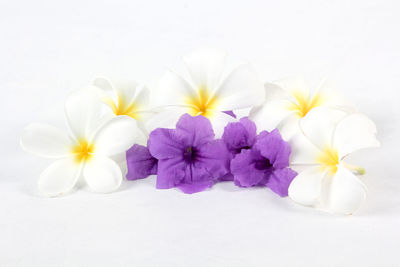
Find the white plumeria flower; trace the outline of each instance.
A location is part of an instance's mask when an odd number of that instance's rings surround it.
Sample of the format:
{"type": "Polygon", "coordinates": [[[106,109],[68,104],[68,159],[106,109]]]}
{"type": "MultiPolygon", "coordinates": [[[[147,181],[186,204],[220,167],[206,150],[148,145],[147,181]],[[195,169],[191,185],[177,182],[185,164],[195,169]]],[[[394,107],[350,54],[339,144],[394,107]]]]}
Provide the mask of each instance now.
{"type": "Polygon", "coordinates": [[[114,191],[120,186],[122,179],[121,168],[109,157],[128,150],[135,143],[135,134],[138,130],[135,121],[126,116],[121,116],[106,120],[102,114],[104,105],[92,93],[90,89],[74,92],[66,99],[65,112],[69,135],[52,126],[41,124],[32,124],[26,127],[21,136],[21,146],[27,151],[43,157],[58,159],[41,173],[38,185],[40,191],[47,196],[58,196],[66,193],[73,188],[82,175],[85,179],[87,184],[92,191],[104,193],[114,191]]]}
{"type": "Polygon", "coordinates": [[[101,89],[101,99],[109,108],[113,116],[128,116],[136,121],[139,127],[144,133],[144,137],[147,137],[147,133],[145,130],[144,124],[146,121],[154,112],[151,111],[150,102],[150,90],[145,85],[137,83],[133,81],[112,80],[105,77],[98,77],[93,80],[93,85],[101,89]]]}
{"type": "Polygon", "coordinates": [[[227,123],[235,119],[223,112],[246,108],[261,104],[265,94],[262,83],[257,76],[249,64],[245,64],[241,65],[235,69],[223,80],[223,75],[226,54],[222,51],[211,49],[204,49],[195,52],[184,57],[183,60],[188,71],[190,79],[186,80],[172,71],[168,71],[161,80],[155,96],[155,100],[157,105],[165,107],[153,118],[150,129],[158,127],[173,127],[182,114],[187,113],[193,116],[201,115],[209,118],[217,135],[220,135],[227,123]]]}
{"type": "Polygon", "coordinates": [[[302,78],[290,78],[265,84],[266,97],[262,105],[252,108],[249,117],[256,123],[257,128],[270,131],[278,127],[284,139],[289,141],[294,137],[300,133],[299,122],[302,118],[306,117],[311,110],[317,107],[330,107],[340,109],[348,112],[352,111],[348,104],[341,98],[327,87],[325,82],[320,85],[321,86],[312,92],[302,78]]]}
{"type": "Polygon", "coordinates": [[[370,147],[378,147],[379,143],[376,139],[376,128],[374,123],[364,115],[357,113],[353,113],[349,115],[342,111],[335,109],[320,107],[310,111],[309,114],[300,121],[300,128],[311,143],[307,142],[302,143],[298,142],[293,143],[293,148],[300,152],[296,154],[296,161],[300,161],[304,163],[304,168],[293,181],[289,188],[289,196],[295,201],[301,204],[315,207],[331,212],[345,214],[351,214],[357,209],[366,197],[366,186],[352,173],[364,174],[364,169],[350,165],[343,161],[347,156],[357,150],[370,147]]]}

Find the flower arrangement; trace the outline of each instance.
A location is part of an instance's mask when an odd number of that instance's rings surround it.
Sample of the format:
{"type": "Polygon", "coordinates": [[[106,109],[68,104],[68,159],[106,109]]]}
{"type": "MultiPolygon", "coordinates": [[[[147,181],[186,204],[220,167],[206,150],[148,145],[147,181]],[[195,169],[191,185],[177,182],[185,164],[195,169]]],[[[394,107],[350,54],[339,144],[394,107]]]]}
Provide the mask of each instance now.
{"type": "Polygon", "coordinates": [[[224,76],[226,53],[212,49],[204,49],[183,57],[189,76],[188,80],[170,70],[162,78],[158,88],[152,93],[146,86],[133,82],[114,81],[103,77],[96,78],[91,85],[68,95],[65,104],[65,111],[68,134],[52,126],[41,124],[29,124],[21,134],[21,146],[25,151],[56,160],[40,174],[38,185],[40,192],[47,196],[59,196],[70,192],[82,177],[92,192],[108,193],[117,190],[125,176],[127,180],[143,179],[153,175],[157,175],[156,184],[157,189],[167,189],[175,187],[188,194],[200,192],[219,182],[232,182],[239,187],[266,187],[281,197],[289,197],[297,203],[335,213],[350,214],[356,211],[366,197],[366,187],[358,177],[366,172],[363,168],[346,163],[347,156],[360,149],[379,146],[374,123],[342,100],[331,90],[323,85],[311,92],[302,80],[289,79],[263,84],[249,64],[241,65],[224,76]],[[234,114],[243,109],[250,110],[247,115],[239,118],[234,114]]]}

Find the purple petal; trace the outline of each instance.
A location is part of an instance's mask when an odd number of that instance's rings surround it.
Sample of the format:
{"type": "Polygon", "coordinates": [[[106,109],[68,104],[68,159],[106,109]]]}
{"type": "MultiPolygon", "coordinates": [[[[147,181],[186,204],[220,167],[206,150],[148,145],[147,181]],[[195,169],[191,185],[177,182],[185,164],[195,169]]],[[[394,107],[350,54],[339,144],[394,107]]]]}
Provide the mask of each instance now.
{"type": "Polygon", "coordinates": [[[211,181],[203,181],[205,182],[200,182],[192,184],[182,184],[177,187],[183,192],[187,194],[191,194],[200,192],[205,190],[213,186],[215,182],[211,181]]]}
{"type": "Polygon", "coordinates": [[[283,140],[278,130],[276,129],[269,133],[265,131],[261,132],[258,137],[254,145],[255,148],[260,151],[261,155],[266,158],[270,161],[274,168],[279,169],[287,167],[289,164],[289,158],[291,151],[290,144],[283,140]]]}
{"type": "Polygon", "coordinates": [[[235,115],[233,111],[223,111],[223,113],[227,114],[234,118],[237,118],[236,113],[235,115]]]}
{"type": "Polygon", "coordinates": [[[196,147],[206,143],[212,141],[214,137],[214,133],[210,121],[206,117],[202,116],[197,116],[193,117],[188,114],[183,114],[180,118],[176,126],[176,132],[179,136],[181,140],[179,141],[183,144],[187,146],[191,146],[196,147]]]}
{"type": "Polygon", "coordinates": [[[185,177],[186,173],[186,166],[181,158],[173,158],[171,159],[162,159],[158,161],[158,164],[156,188],[161,189],[166,189],[174,187],[180,184],[185,177]]]}
{"type": "Polygon", "coordinates": [[[296,172],[289,168],[285,168],[283,169],[278,169],[273,172],[270,176],[266,184],[266,186],[270,188],[273,192],[277,193],[279,196],[284,197],[288,196],[288,188],[290,184],[297,174],[296,172]]]}
{"type": "Polygon", "coordinates": [[[248,148],[252,147],[256,139],[256,125],[246,117],[241,119],[240,118],[240,122],[230,123],[225,127],[224,132],[222,138],[229,150],[230,151],[235,154],[240,153],[241,149],[248,148]]]}
{"type": "Polygon", "coordinates": [[[149,137],[148,144],[148,148],[152,156],[158,159],[158,160],[178,157],[182,155],[182,151],[185,149],[185,145],[181,141],[181,137],[176,134],[175,130],[162,128],[158,128],[151,132],[149,137]]]}
{"type": "Polygon", "coordinates": [[[211,175],[213,179],[218,179],[224,176],[229,173],[231,156],[226,147],[223,141],[219,139],[220,140],[215,140],[206,144],[199,148],[197,160],[197,165],[201,164],[207,171],[211,175]]]}
{"type": "Polygon", "coordinates": [[[263,179],[265,170],[258,170],[255,166],[255,162],[261,158],[262,158],[256,151],[250,150],[242,150],[242,152],[233,158],[230,165],[231,173],[233,174],[235,183],[236,184],[243,187],[248,187],[256,185],[263,179]]]}
{"type": "Polygon", "coordinates": [[[144,178],[157,173],[157,160],[150,153],[147,147],[136,144],[130,148],[126,153],[126,157],[128,170],[126,177],[129,180],[134,180],[144,178]]]}

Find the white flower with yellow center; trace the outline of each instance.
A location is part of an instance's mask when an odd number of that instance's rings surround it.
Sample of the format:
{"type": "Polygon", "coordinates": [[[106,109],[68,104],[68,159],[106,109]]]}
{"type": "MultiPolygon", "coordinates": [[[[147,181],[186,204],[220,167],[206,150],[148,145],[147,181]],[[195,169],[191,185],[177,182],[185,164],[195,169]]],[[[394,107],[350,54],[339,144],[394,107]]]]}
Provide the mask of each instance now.
{"type": "Polygon", "coordinates": [[[220,135],[227,123],[234,120],[231,116],[223,112],[226,111],[233,111],[239,109],[248,108],[262,103],[265,94],[263,85],[249,64],[240,65],[224,78],[223,75],[226,54],[222,51],[210,49],[200,50],[188,55],[183,58],[184,62],[189,74],[190,78],[186,80],[172,71],[168,71],[161,80],[157,91],[155,97],[156,104],[163,107],[156,116],[154,116],[149,127],[150,130],[159,127],[173,127],[181,115],[187,113],[193,116],[201,115],[209,118],[217,135],[220,135]]]}
{"type": "Polygon", "coordinates": [[[92,191],[104,193],[114,191],[120,186],[122,179],[121,168],[109,157],[128,150],[135,142],[135,133],[139,131],[135,121],[126,116],[121,116],[110,119],[103,116],[103,105],[93,93],[88,89],[73,93],[66,99],[65,111],[69,135],[52,126],[41,124],[31,124],[24,129],[21,138],[21,146],[27,151],[43,157],[58,159],[41,173],[38,185],[40,191],[45,195],[54,196],[65,194],[73,188],[82,175],[85,179],[87,184],[92,191]]]}
{"type": "Polygon", "coordinates": [[[352,166],[343,161],[348,155],[360,149],[371,147],[378,147],[379,143],[376,139],[376,128],[373,122],[365,116],[359,113],[353,113],[349,115],[342,111],[330,108],[319,107],[309,111],[309,114],[300,121],[300,127],[306,138],[311,142],[293,142],[292,148],[299,152],[294,155],[293,161],[298,162],[302,162],[303,169],[293,181],[289,188],[289,196],[295,201],[301,204],[315,207],[331,212],[345,214],[351,214],[358,208],[366,196],[366,187],[354,174],[364,174],[364,169],[359,167],[352,166]]]}
{"type": "Polygon", "coordinates": [[[348,112],[353,110],[335,93],[334,95],[326,83],[322,83],[317,90],[312,92],[303,80],[298,78],[291,78],[265,84],[266,97],[262,105],[252,108],[249,117],[256,123],[257,128],[270,131],[276,128],[279,128],[283,137],[288,141],[300,132],[299,126],[299,122],[302,118],[306,117],[311,110],[317,107],[330,107],[344,110],[348,112]]]}

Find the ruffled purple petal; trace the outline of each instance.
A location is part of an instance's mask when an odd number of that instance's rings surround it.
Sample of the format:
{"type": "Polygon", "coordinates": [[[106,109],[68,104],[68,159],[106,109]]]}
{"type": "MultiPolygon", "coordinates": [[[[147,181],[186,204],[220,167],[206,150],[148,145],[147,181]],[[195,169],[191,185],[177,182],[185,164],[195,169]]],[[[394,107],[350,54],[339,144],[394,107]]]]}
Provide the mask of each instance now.
{"type": "Polygon", "coordinates": [[[255,163],[259,160],[262,160],[262,157],[256,151],[250,150],[242,150],[242,152],[233,158],[230,165],[231,172],[233,175],[235,184],[242,187],[249,187],[257,185],[263,179],[265,170],[260,170],[255,167],[255,163]]]}
{"type": "Polygon", "coordinates": [[[291,151],[290,144],[283,140],[278,130],[276,129],[271,132],[264,131],[260,133],[254,145],[255,148],[260,151],[261,155],[269,160],[275,169],[279,169],[287,167],[289,164],[289,158],[291,151]]]}
{"type": "Polygon", "coordinates": [[[126,152],[126,156],[128,172],[126,176],[127,180],[133,180],[145,178],[150,175],[157,174],[157,159],[152,156],[149,151],[147,147],[135,144],[126,152]]]}
{"type": "Polygon", "coordinates": [[[156,186],[157,189],[167,189],[172,188],[178,185],[185,179],[186,173],[186,166],[181,158],[173,158],[171,159],[162,159],[158,161],[157,179],[156,186]]]}
{"type": "Polygon", "coordinates": [[[202,181],[204,182],[200,182],[192,184],[182,184],[177,187],[183,192],[187,194],[191,194],[200,192],[212,187],[214,184],[214,182],[212,181],[202,181]]]}
{"type": "Polygon", "coordinates": [[[240,122],[230,123],[225,127],[224,132],[222,138],[230,152],[234,154],[240,153],[241,149],[248,149],[252,147],[256,139],[256,125],[246,117],[241,119],[240,118],[240,122]]]}
{"type": "Polygon", "coordinates": [[[284,197],[288,196],[288,188],[295,177],[296,177],[297,173],[293,170],[289,168],[282,168],[284,169],[280,169],[274,170],[274,171],[269,177],[268,182],[267,180],[266,186],[270,188],[273,192],[277,193],[279,196],[284,197]]]}
{"type": "Polygon", "coordinates": [[[230,162],[231,156],[222,140],[215,140],[208,143],[199,148],[197,159],[197,162],[201,164],[213,178],[213,179],[217,179],[222,177],[229,173],[230,167],[230,162]]]}
{"type": "Polygon", "coordinates": [[[188,114],[183,114],[180,118],[176,126],[176,132],[180,139],[180,143],[189,146],[197,147],[202,145],[213,140],[214,138],[214,134],[211,123],[206,117],[202,116],[197,116],[193,117],[188,114]]]}
{"type": "Polygon", "coordinates": [[[151,132],[149,137],[148,144],[148,148],[152,156],[158,159],[158,160],[178,157],[182,155],[182,152],[185,148],[185,144],[183,144],[181,138],[175,131],[176,130],[162,128],[158,128],[151,132]]]}

